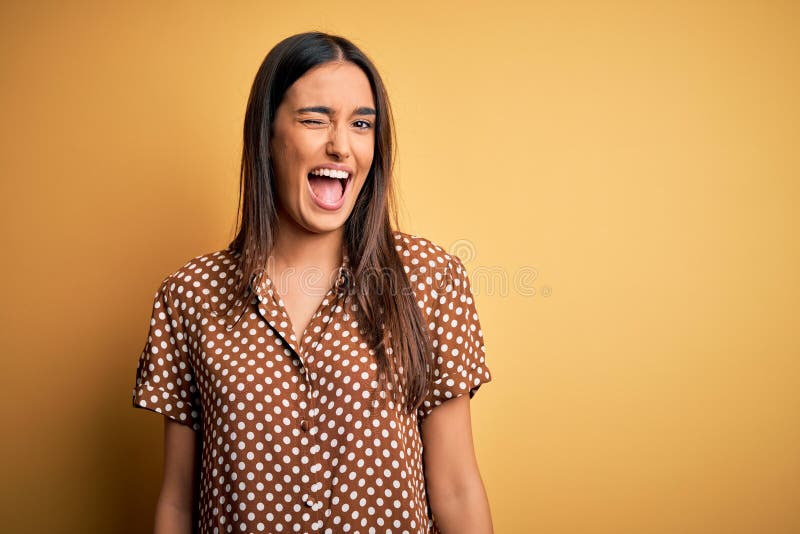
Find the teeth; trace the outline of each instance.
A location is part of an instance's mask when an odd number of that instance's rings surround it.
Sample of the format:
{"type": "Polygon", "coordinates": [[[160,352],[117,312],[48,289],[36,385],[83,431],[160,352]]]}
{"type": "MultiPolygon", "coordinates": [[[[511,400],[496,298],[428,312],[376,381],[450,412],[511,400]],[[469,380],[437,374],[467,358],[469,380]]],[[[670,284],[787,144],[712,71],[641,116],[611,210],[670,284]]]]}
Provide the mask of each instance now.
{"type": "Polygon", "coordinates": [[[345,171],[341,171],[330,169],[325,168],[323,169],[316,169],[310,173],[318,176],[323,176],[338,179],[345,179],[349,177],[349,173],[345,171]]]}

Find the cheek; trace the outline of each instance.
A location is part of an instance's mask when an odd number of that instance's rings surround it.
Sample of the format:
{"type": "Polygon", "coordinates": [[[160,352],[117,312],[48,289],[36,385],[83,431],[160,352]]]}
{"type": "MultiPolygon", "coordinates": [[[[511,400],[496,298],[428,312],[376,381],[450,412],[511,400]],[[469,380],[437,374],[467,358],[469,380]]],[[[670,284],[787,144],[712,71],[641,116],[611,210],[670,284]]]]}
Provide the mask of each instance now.
{"type": "Polygon", "coordinates": [[[372,162],[374,156],[375,144],[373,138],[366,138],[362,142],[357,144],[356,149],[356,154],[360,167],[368,170],[372,162]]]}
{"type": "Polygon", "coordinates": [[[271,159],[273,163],[273,169],[276,174],[275,178],[280,183],[284,184],[294,180],[299,168],[302,164],[302,159],[300,154],[298,153],[296,144],[291,139],[282,138],[278,139],[274,139],[271,145],[271,159]]]}

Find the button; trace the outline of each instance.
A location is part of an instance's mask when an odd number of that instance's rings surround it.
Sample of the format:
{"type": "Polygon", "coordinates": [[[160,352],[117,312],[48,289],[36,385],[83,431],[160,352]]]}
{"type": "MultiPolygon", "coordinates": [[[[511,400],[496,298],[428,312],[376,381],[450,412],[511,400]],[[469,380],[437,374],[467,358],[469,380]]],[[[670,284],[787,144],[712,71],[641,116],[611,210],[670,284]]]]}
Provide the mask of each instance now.
{"type": "Polygon", "coordinates": [[[307,431],[308,431],[309,426],[307,420],[303,419],[301,422],[301,426],[302,430],[307,431]]]}

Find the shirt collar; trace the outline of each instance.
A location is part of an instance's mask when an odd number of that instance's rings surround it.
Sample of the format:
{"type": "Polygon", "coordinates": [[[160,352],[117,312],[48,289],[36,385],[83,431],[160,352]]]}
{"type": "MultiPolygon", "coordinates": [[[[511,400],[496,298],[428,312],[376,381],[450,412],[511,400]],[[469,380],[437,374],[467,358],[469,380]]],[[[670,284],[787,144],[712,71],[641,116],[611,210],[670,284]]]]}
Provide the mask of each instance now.
{"type": "MultiPolygon", "coordinates": [[[[294,351],[299,354],[300,349],[299,343],[293,331],[289,329],[290,319],[286,313],[284,304],[280,296],[275,289],[271,280],[267,274],[266,270],[262,269],[251,278],[251,288],[254,294],[254,302],[261,315],[294,351]]],[[[343,249],[343,260],[339,268],[339,275],[333,286],[334,301],[338,301],[345,296],[352,280],[352,274],[349,257],[343,249]]]]}

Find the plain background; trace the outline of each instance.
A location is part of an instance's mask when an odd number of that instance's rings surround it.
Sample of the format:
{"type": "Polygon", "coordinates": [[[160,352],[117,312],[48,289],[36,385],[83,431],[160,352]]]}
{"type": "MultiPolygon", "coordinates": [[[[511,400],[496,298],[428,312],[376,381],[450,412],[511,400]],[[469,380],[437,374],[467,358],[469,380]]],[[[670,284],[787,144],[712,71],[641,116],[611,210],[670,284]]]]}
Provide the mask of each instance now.
{"type": "Polygon", "coordinates": [[[344,35],[365,49],[385,77],[397,120],[404,229],[428,237],[462,256],[474,282],[493,380],[472,401],[476,448],[498,533],[599,534],[677,533],[784,534],[800,532],[800,327],[796,305],[800,296],[799,184],[800,13],[796,2],[513,2],[136,2],[4,2],[0,9],[3,329],[1,514],[4,532],[139,533],[150,529],[162,461],[160,416],[130,408],[135,369],[146,336],[152,297],[161,279],[192,257],[226,246],[233,234],[243,115],[250,84],[268,49],[289,34],[316,29],[344,35]]]}

